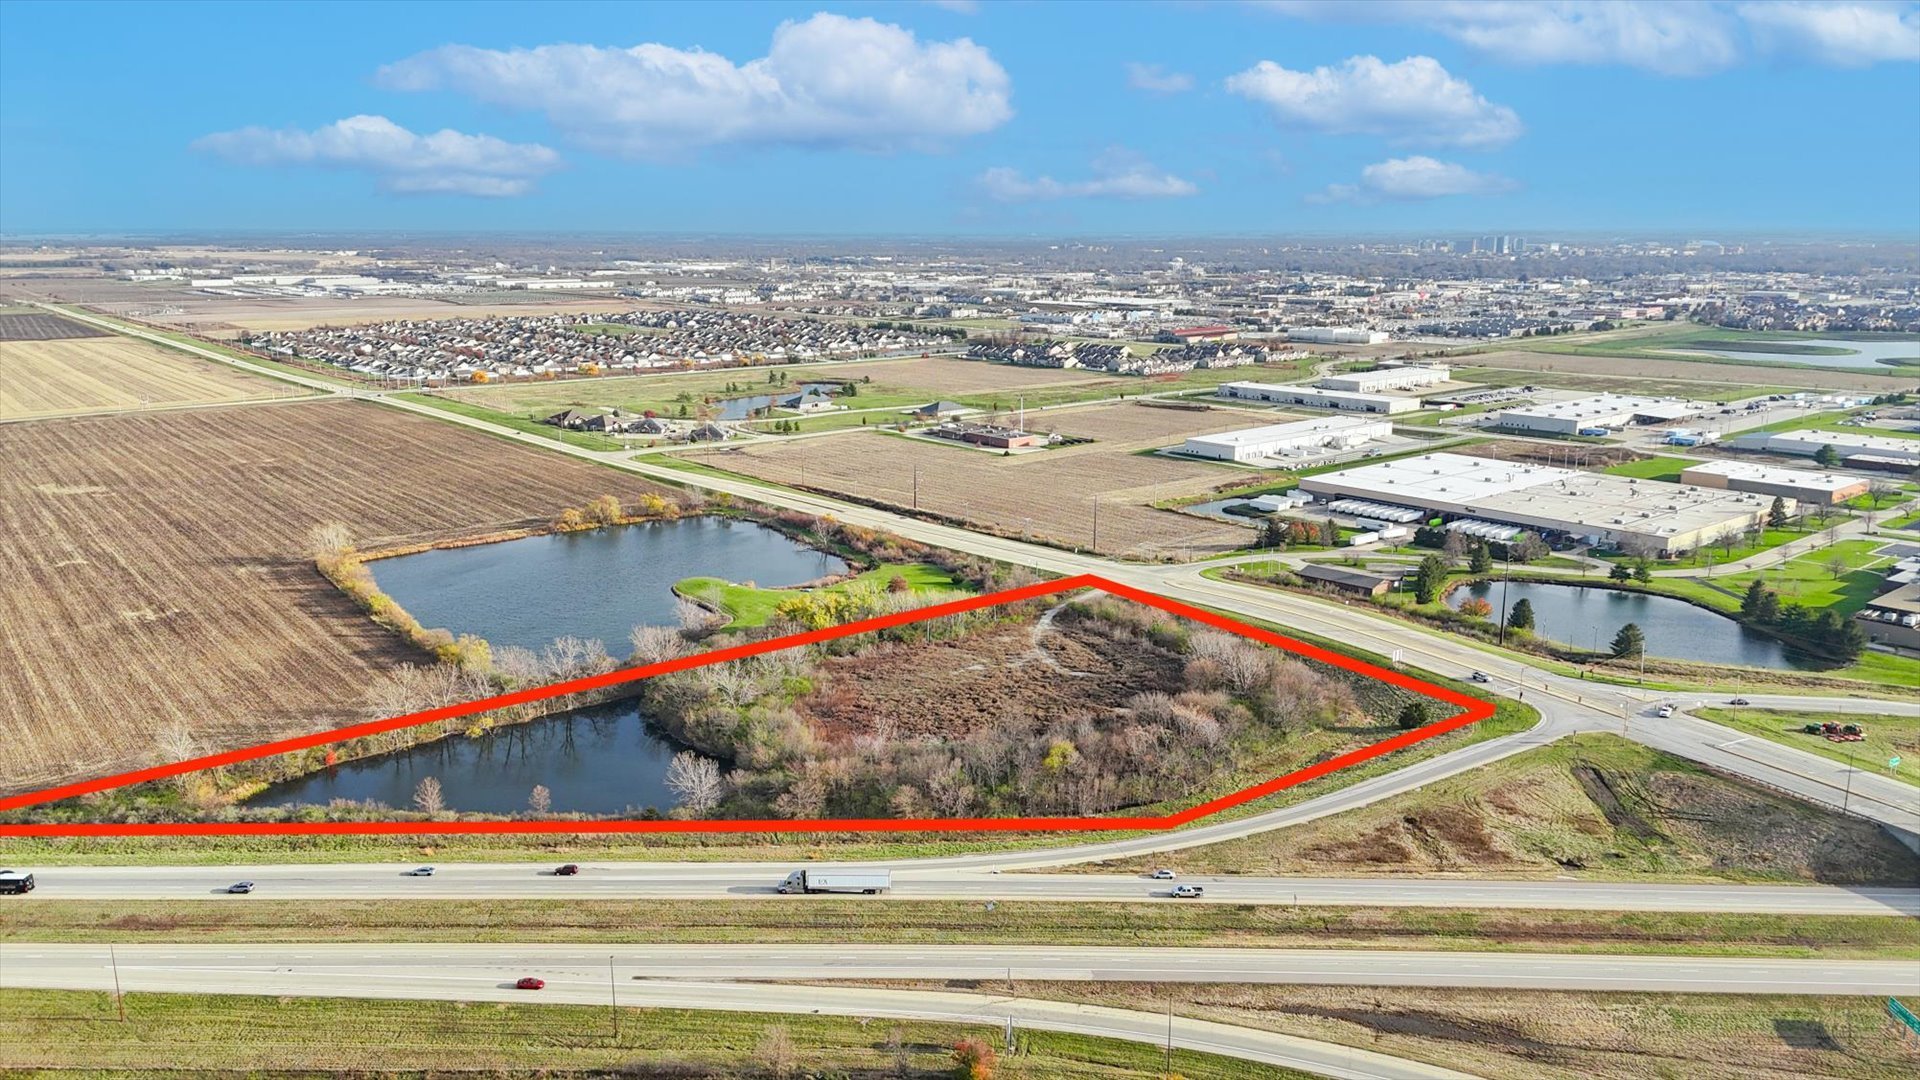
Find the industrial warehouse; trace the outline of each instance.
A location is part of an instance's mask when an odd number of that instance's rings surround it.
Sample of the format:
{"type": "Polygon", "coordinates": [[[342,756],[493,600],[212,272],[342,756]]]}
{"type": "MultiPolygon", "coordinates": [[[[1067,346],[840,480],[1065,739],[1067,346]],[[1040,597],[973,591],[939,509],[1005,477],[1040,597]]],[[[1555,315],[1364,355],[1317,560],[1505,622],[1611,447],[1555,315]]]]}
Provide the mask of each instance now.
{"type": "Polygon", "coordinates": [[[1700,414],[1706,406],[1681,400],[1653,398],[1606,393],[1568,400],[1524,406],[1500,411],[1493,425],[1503,429],[1545,435],[1601,434],[1633,424],[1671,422],[1700,414]]]}
{"type": "Polygon", "coordinates": [[[1394,415],[1415,411],[1421,406],[1417,398],[1289,385],[1248,382],[1229,382],[1220,385],[1215,393],[1224,398],[1347,411],[1394,415]]]}
{"type": "Polygon", "coordinates": [[[1451,368],[1442,365],[1410,366],[1388,366],[1375,369],[1328,376],[1318,379],[1314,385],[1322,389],[1371,394],[1433,386],[1450,382],[1451,368]]]}
{"type": "Polygon", "coordinates": [[[1836,474],[1778,467],[1751,462],[1730,460],[1706,462],[1688,466],[1680,473],[1681,483],[1751,493],[1812,504],[1832,505],[1866,493],[1870,485],[1864,479],[1836,474]]]}
{"type": "Polygon", "coordinates": [[[1352,515],[1385,521],[1399,507],[1447,517],[1448,528],[1487,538],[1506,539],[1525,531],[1568,537],[1601,547],[1660,553],[1692,550],[1761,522],[1771,500],[1754,493],[1673,484],[1439,452],[1303,478],[1299,487],[1339,510],[1340,502],[1378,508],[1377,512],[1352,515]]]}
{"type": "Polygon", "coordinates": [[[1841,460],[1849,465],[1870,467],[1884,463],[1890,466],[1920,466],[1920,440],[1883,435],[1823,430],[1804,429],[1766,435],[1759,448],[1771,453],[1805,456],[1816,456],[1823,447],[1831,447],[1841,460]]]}
{"type": "Polygon", "coordinates": [[[1180,451],[1184,454],[1216,460],[1250,463],[1297,454],[1302,451],[1328,448],[1345,449],[1388,438],[1392,431],[1390,422],[1356,417],[1329,417],[1308,419],[1208,435],[1188,437],[1180,451]]]}

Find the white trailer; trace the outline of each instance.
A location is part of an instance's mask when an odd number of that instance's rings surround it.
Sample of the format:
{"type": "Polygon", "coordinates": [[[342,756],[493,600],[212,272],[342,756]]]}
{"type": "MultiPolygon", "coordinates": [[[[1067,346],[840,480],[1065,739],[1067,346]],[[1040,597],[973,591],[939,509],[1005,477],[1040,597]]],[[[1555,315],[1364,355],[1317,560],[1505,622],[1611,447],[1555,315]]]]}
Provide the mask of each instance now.
{"type": "Polygon", "coordinates": [[[778,888],[780,892],[786,894],[804,893],[808,894],[829,893],[875,895],[889,891],[891,887],[891,870],[858,871],[854,870],[793,870],[778,888]]]}

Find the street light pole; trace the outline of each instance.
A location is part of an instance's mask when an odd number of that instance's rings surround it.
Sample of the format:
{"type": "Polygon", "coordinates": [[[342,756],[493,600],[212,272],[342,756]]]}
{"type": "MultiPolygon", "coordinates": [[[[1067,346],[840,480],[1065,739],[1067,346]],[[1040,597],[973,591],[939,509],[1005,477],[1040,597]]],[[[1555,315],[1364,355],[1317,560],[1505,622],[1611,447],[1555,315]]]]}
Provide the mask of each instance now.
{"type": "Polygon", "coordinates": [[[1510,580],[1512,549],[1511,539],[1506,548],[1505,571],[1503,575],[1502,606],[1499,637],[1499,644],[1504,647],[1510,610],[1507,605],[1510,580]]]}
{"type": "Polygon", "coordinates": [[[617,1001],[617,985],[615,973],[615,956],[609,955],[610,1020],[615,1041],[619,1040],[619,1019],[617,1001]]]}

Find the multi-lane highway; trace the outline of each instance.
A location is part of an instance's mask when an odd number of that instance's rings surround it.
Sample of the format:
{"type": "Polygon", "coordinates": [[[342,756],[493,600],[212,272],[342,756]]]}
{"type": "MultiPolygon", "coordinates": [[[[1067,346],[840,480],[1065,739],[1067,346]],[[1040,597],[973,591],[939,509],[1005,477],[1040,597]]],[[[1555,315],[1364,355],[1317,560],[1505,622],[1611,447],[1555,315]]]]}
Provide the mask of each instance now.
{"type": "MultiPolygon", "coordinates": [[[[953,869],[911,861],[897,864],[891,894],[861,901],[903,900],[1145,902],[1298,906],[1351,906],[1920,916],[1920,888],[1799,886],[1646,884],[1560,880],[1468,880],[1394,877],[1338,878],[1183,875],[1178,881],[1205,887],[1202,899],[1172,898],[1172,883],[1139,875],[1000,873],[953,869]]],[[[776,893],[786,867],[761,863],[587,863],[573,876],[556,876],[552,866],[523,863],[452,863],[435,867],[432,876],[413,876],[405,864],[338,864],[199,867],[50,867],[37,872],[37,891],[5,902],[19,904],[61,900],[211,900],[242,904],[279,900],[405,899],[741,899],[805,905],[813,899],[776,893]],[[253,894],[230,895],[225,888],[240,879],[254,882],[253,894]]]]}
{"type": "Polygon", "coordinates": [[[458,997],[470,991],[508,988],[519,977],[534,975],[557,987],[591,987],[605,1000],[610,958],[619,983],[658,980],[993,980],[1248,983],[1704,993],[1920,994],[1920,966],[1910,962],[1567,954],[1096,946],[696,944],[692,945],[352,944],[309,943],[285,945],[117,944],[110,955],[105,945],[10,944],[0,948],[5,986],[99,989],[116,966],[124,989],[276,994],[302,992],[327,993],[345,985],[386,988],[397,997],[458,997]]]}

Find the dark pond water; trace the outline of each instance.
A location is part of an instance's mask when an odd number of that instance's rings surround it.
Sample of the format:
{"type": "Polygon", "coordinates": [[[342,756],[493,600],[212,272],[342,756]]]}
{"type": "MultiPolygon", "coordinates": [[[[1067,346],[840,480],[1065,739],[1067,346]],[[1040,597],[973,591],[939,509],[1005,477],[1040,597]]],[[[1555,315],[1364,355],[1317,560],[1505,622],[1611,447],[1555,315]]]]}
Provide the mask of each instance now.
{"type": "Polygon", "coordinates": [[[725,420],[739,420],[748,419],[760,410],[776,405],[779,401],[815,388],[823,392],[838,390],[842,383],[803,383],[781,389],[774,393],[747,396],[727,399],[717,403],[716,419],[725,420]]]}
{"type": "Polygon", "coordinates": [[[439,780],[448,810],[503,814],[525,812],[534,785],[545,785],[551,793],[553,811],[615,814],[655,807],[665,811],[676,802],[663,781],[670,760],[678,748],[650,732],[634,701],[592,707],[498,730],[476,739],[458,735],[400,752],[351,762],[272,787],[248,802],[255,806],[323,804],[333,799],[372,800],[397,809],[412,809],[414,790],[424,776],[439,780]]]}
{"type": "Polygon", "coordinates": [[[538,651],[562,635],[601,640],[613,657],[623,658],[630,652],[629,635],[635,625],[675,625],[675,600],[670,587],[690,576],[710,576],[771,587],[794,585],[847,570],[841,559],[802,544],[761,525],[712,515],[419,553],[370,563],[379,586],[427,627],[480,635],[496,647],[518,645],[538,651]]]}
{"type": "MultiPolygon", "coordinates": [[[[1604,649],[1624,623],[1637,623],[1645,634],[1647,655],[1702,662],[1782,669],[1802,669],[1820,666],[1817,659],[1792,650],[1776,640],[1751,631],[1733,620],[1676,599],[1615,590],[1568,585],[1514,582],[1506,586],[1506,605],[1527,598],[1534,610],[1537,636],[1587,649],[1604,649]]],[[[1502,584],[1497,580],[1457,588],[1446,601],[1456,609],[1470,597],[1481,597],[1492,603],[1497,624],[1502,600],[1502,584]]]]}

